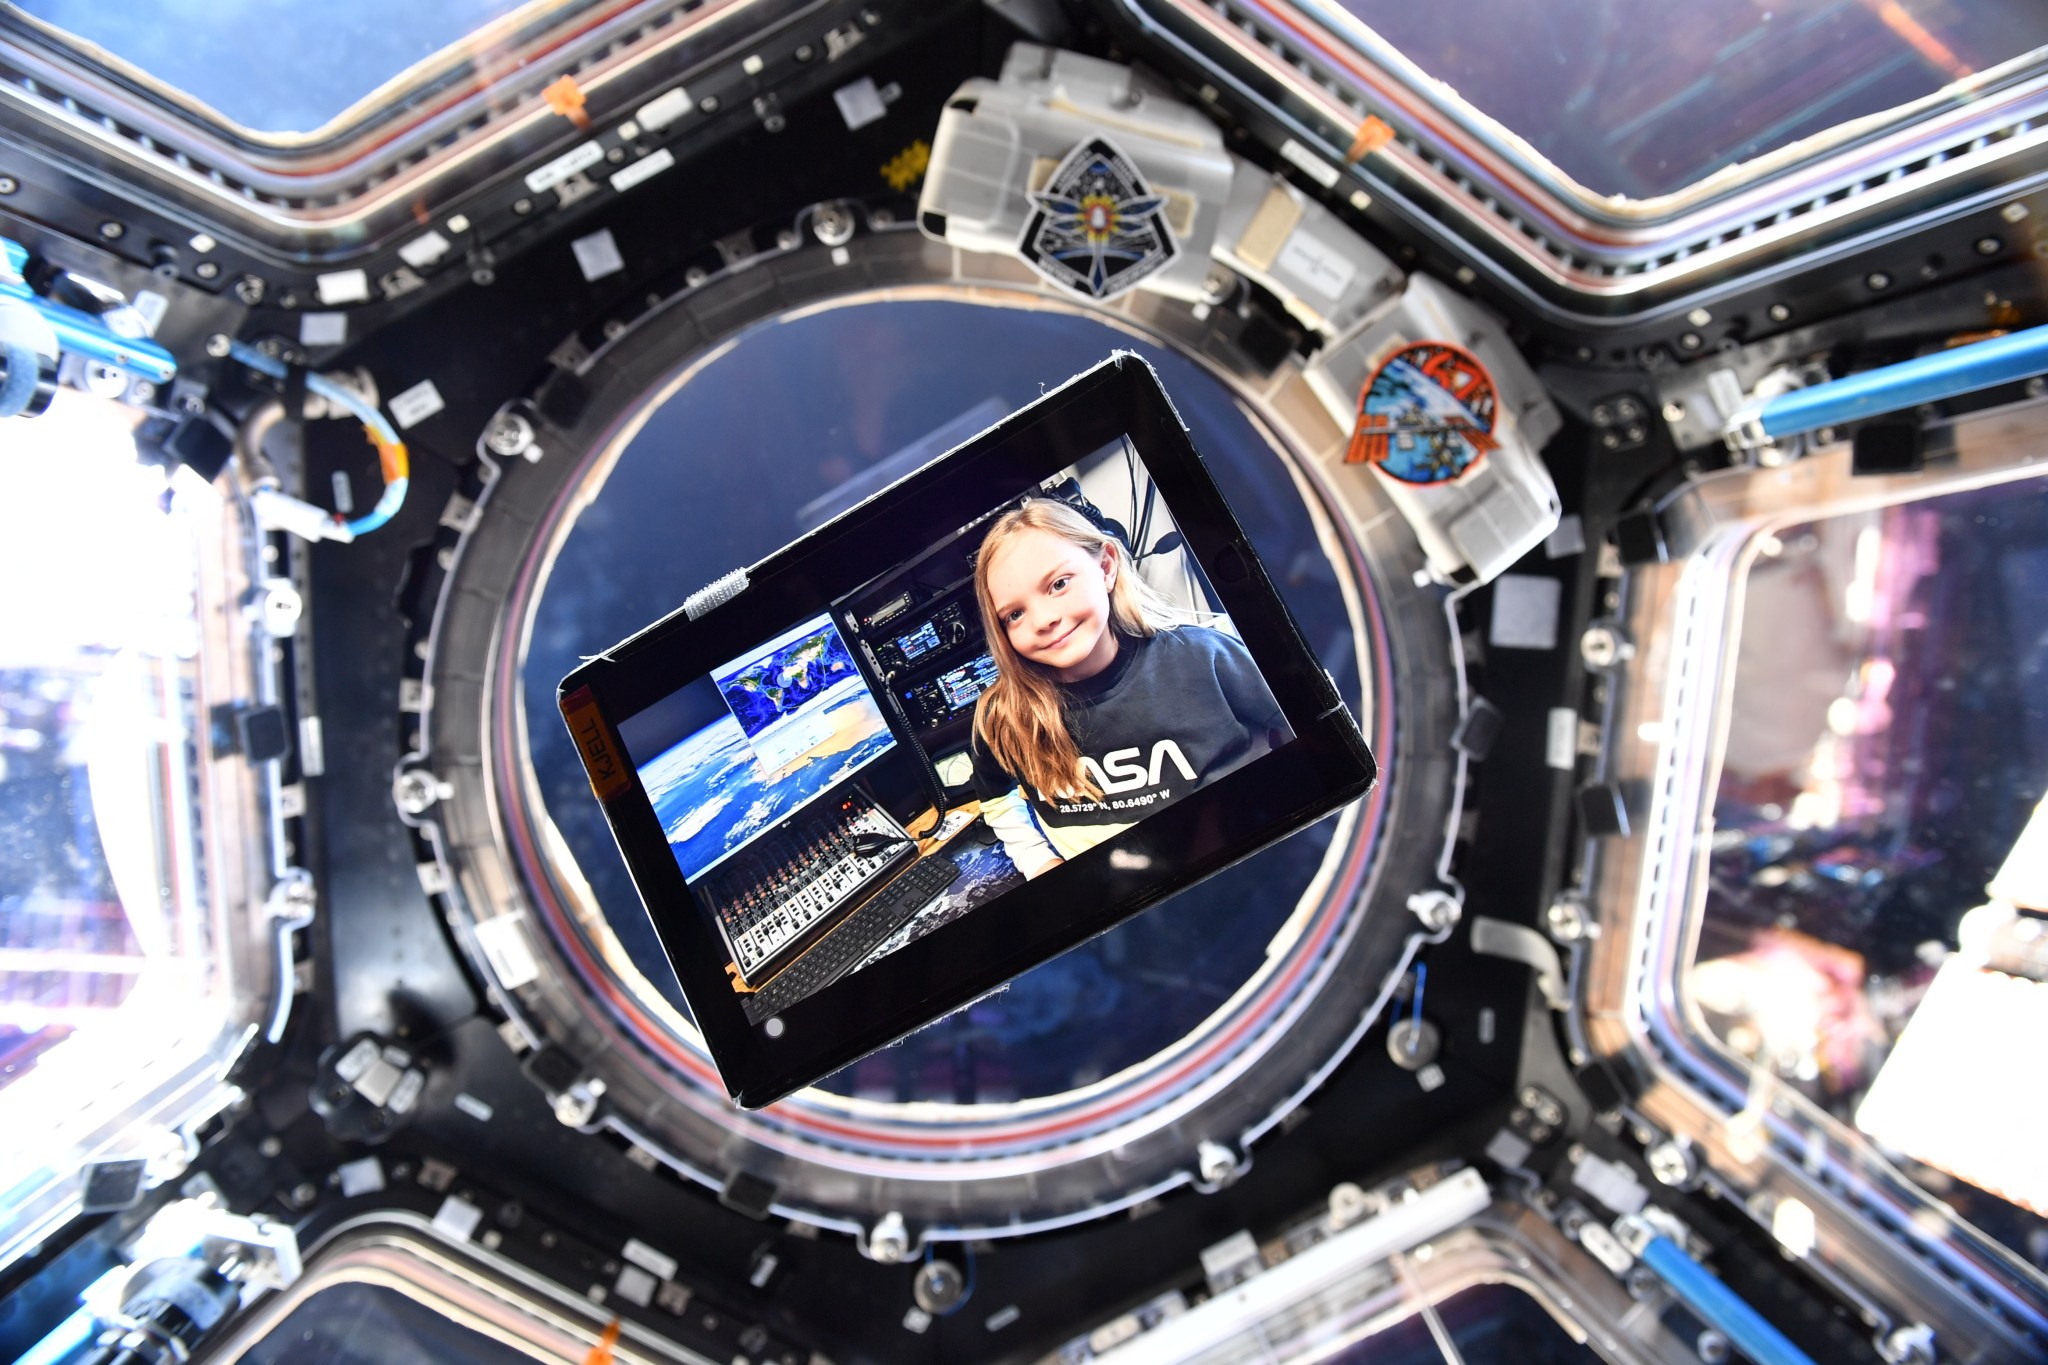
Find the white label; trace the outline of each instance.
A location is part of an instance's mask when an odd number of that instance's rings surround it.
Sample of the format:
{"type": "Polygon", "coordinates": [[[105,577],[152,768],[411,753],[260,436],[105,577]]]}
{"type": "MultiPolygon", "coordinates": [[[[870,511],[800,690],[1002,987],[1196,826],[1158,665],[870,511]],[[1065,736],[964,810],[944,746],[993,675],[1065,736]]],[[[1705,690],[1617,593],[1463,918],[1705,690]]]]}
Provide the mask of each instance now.
{"type": "Polygon", "coordinates": [[[494,1114],[494,1109],[490,1104],[466,1092],[460,1092],[452,1099],[455,1107],[479,1122],[489,1122],[494,1114]]]}
{"type": "Polygon", "coordinates": [[[621,1250],[623,1258],[648,1271],[661,1280],[672,1280],[680,1267],[675,1259],[636,1239],[630,1239],[621,1250]]]}
{"type": "Polygon", "coordinates": [[[147,335],[153,335],[162,321],[168,309],[168,300],[165,295],[151,290],[142,290],[137,292],[132,302],[135,311],[144,321],[147,335]]]}
{"type": "Polygon", "coordinates": [[[656,1285],[655,1277],[639,1267],[627,1265],[621,1268],[614,1285],[614,1293],[637,1306],[644,1308],[651,1302],[656,1285]]]}
{"type": "Polygon", "coordinates": [[[460,1242],[468,1241],[482,1220],[483,1212],[479,1206],[456,1196],[448,1196],[431,1221],[435,1229],[460,1242]]]}
{"type": "Polygon", "coordinates": [[[365,301],[369,298],[369,284],[367,272],[361,268],[318,275],[315,282],[318,296],[323,304],[334,305],[365,301]]]}
{"type": "Polygon", "coordinates": [[[1277,262],[1279,268],[1295,277],[1298,281],[1331,300],[1338,299],[1356,276],[1356,267],[1337,252],[1296,232],[1291,236],[1279,254],[1277,262]]]}
{"type": "Polygon", "coordinates": [[[643,129],[652,131],[662,128],[687,114],[691,108],[691,102],[683,87],[677,86],[640,107],[636,113],[636,120],[643,129]]]}
{"type": "Polygon", "coordinates": [[[1576,768],[1578,720],[1577,712],[1570,707],[1556,707],[1549,711],[1547,719],[1546,742],[1546,763],[1551,768],[1569,772],[1576,768]]]}
{"type": "Polygon", "coordinates": [[[624,262],[610,229],[605,229],[572,242],[572,249],[584,277],[590,282],[624,269],[624,262]]]}
{"type": "Polygon", "coordinates": [[[621,170],[610,177],[610,184],[615,191],[624,191],[649,179],[674,165],[676,159],[668,149],[662,148],[621,170]]]}
{"type": "Polygon", "coordinates": [[[886,106],[880,92],[871,78],[864,78],[835,90],[834,98],[847,128],[855,131],[884,117],[886,106]]]}
{"type": "Polygon", "coordinates": [[[343,1197],[350,1197],[382,1191],[385,1187],[385,1177],[379,1160],[374,1156],[367,1156],[341,1165],[335,1170],[343,1197]]]}
{"type": "Polygon", "coordinates": [[[523,913],[515,910],[477,923],[475,931],[477,939],[491,965],[501,987],[506,990],[515,990],[538,979],[541,971],[524,936],[522,925],[523,913]]]}
{"type": "Polygon", "coordinates": [[[1339,171],[1290,138],[1284,142],[1280,150],[1280,155],[1325,188],[1333,188],[1339,180],[1339,171]]]}
{"type": "Polygon", "coordinates": [[[603,150],[596,140],[581,144],[527,175],[524,181],[530,191],[537,194],[549,189],[603,159],[603,150]]]}
{"type": "Polygon", "coordinates": [[[445,408],[445,403],[431,379],[423,381],[390,398],[388,406],[398,426],[402,429],[408,429],[445,408]]]}
{"type": "Polygon", "coordinates": [[[300,341],[303,346],[331,346],[345,343],[348,331],[348,322],[346,313],[321,311],[302,313],[300,323],[300,341]]]}
{"type": "Polygon", "coordinates": [[[423,269],[436,263],[452,249],[451,244],[437,232],[431,231],[401,246],[398,253],[405,262],[416,269],[423,269]]]}

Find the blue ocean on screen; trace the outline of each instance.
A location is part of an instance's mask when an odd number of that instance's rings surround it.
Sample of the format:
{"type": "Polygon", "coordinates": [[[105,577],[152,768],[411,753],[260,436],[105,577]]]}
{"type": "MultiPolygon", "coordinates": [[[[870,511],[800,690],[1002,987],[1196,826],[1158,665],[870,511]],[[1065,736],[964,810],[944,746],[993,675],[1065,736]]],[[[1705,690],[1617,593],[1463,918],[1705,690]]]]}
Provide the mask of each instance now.
{"type": "Polygon", "coordinates": [[[718,673],[719,689],[746,733],[751,737],[792,716],[833,687],[858,675],[856,666],[837,629],[828,623],[807,634],[718,673]]]}
{"type": "Polygon", "coordinates": [[[815,695],[804,717],[815,717],[825,738],[776,768],[765,765],[740,723],[729,715],[707,725],[641,767],[640,775],[684,876],[694,879],[788,815],[892,748],[893,742],[879,708],[857,676],[815,695]]]}

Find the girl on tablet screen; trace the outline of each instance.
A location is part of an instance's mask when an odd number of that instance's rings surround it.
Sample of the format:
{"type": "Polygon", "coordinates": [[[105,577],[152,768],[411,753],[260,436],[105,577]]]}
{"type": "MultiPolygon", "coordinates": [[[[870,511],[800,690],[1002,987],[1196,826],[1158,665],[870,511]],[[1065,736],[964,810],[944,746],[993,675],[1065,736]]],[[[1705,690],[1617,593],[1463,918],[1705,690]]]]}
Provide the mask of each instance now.
{"type": "Polygon", "coordinates": [[[1064,502],[1037,497],[998,517],[987,533],[976,560],[975,583],[985,631],[1000,677],[976,702],[972,751],[982,814],[1022,873],[1034,878],[1290,737],[1286,721],[1242,642],[1219,629],[1171,623],[1175,610],[1134,571],[1121,543],[1064,502]]]}

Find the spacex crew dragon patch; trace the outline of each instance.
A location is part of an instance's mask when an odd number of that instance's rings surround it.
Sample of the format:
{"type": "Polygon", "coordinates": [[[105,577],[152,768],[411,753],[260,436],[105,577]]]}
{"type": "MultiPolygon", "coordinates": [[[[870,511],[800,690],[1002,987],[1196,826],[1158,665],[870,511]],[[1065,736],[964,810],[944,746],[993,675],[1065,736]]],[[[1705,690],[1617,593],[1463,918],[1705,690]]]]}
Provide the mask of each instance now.
{"type": "Polygon", "coordinates": [[[1419,342],[1406,345],[1388,357],[1361,390],[1357,420],[1345,457],[1346,463],[1369,463],[1401,483],[1426,486],[1451,482],[1461,477],[1499,444],[1493,435],[1498,394],[1486,368],[1467,349],[1447,342],[1419,342]]]}
{"type": "Polygon", "coordinates": [[[1123,293],[1173,260],[1179,251],[1165,218],[1165,196],[1152,193],[1133,163],[1106,139],[1097,135],[1074,147],[1053,171],[1043,188],[1030,194],[1033,210],[1026,222],[1019,247],[1024,261],[1053,283],[1090,299],[1105,300],[1123,293]]]}

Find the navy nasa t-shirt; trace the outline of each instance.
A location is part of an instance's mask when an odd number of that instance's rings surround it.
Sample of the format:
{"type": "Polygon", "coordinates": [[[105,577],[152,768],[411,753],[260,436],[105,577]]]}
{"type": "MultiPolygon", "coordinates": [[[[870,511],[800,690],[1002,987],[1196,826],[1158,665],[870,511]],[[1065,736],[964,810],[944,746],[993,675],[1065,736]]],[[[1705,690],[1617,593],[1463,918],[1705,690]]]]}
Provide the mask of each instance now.
{"type": "Polygon", "coordinates": [[[1067,724],[1081,754],[1084,769],[1104,794],[1099,801],[1082,796],[1053,797],[1026,787],[996,764],[977,739],[973,747],[977,793],[984,801],[984,812],[1020,865],[1031,871],[1028,849],[1018,846],[1036,835],[1059,857],[1068,857],[1107,838],[1216,777],[1264,753],[1290,735],[1283,715],[1240,640],[1214,628],[1187,626],[1160,631],[1148,639],[1123,636],[1116,659],[1096,677],[1065,687],[1067,724]],[[1022,790],[1035,831],[1003,818],[1002,797],[1022,790]]]}

